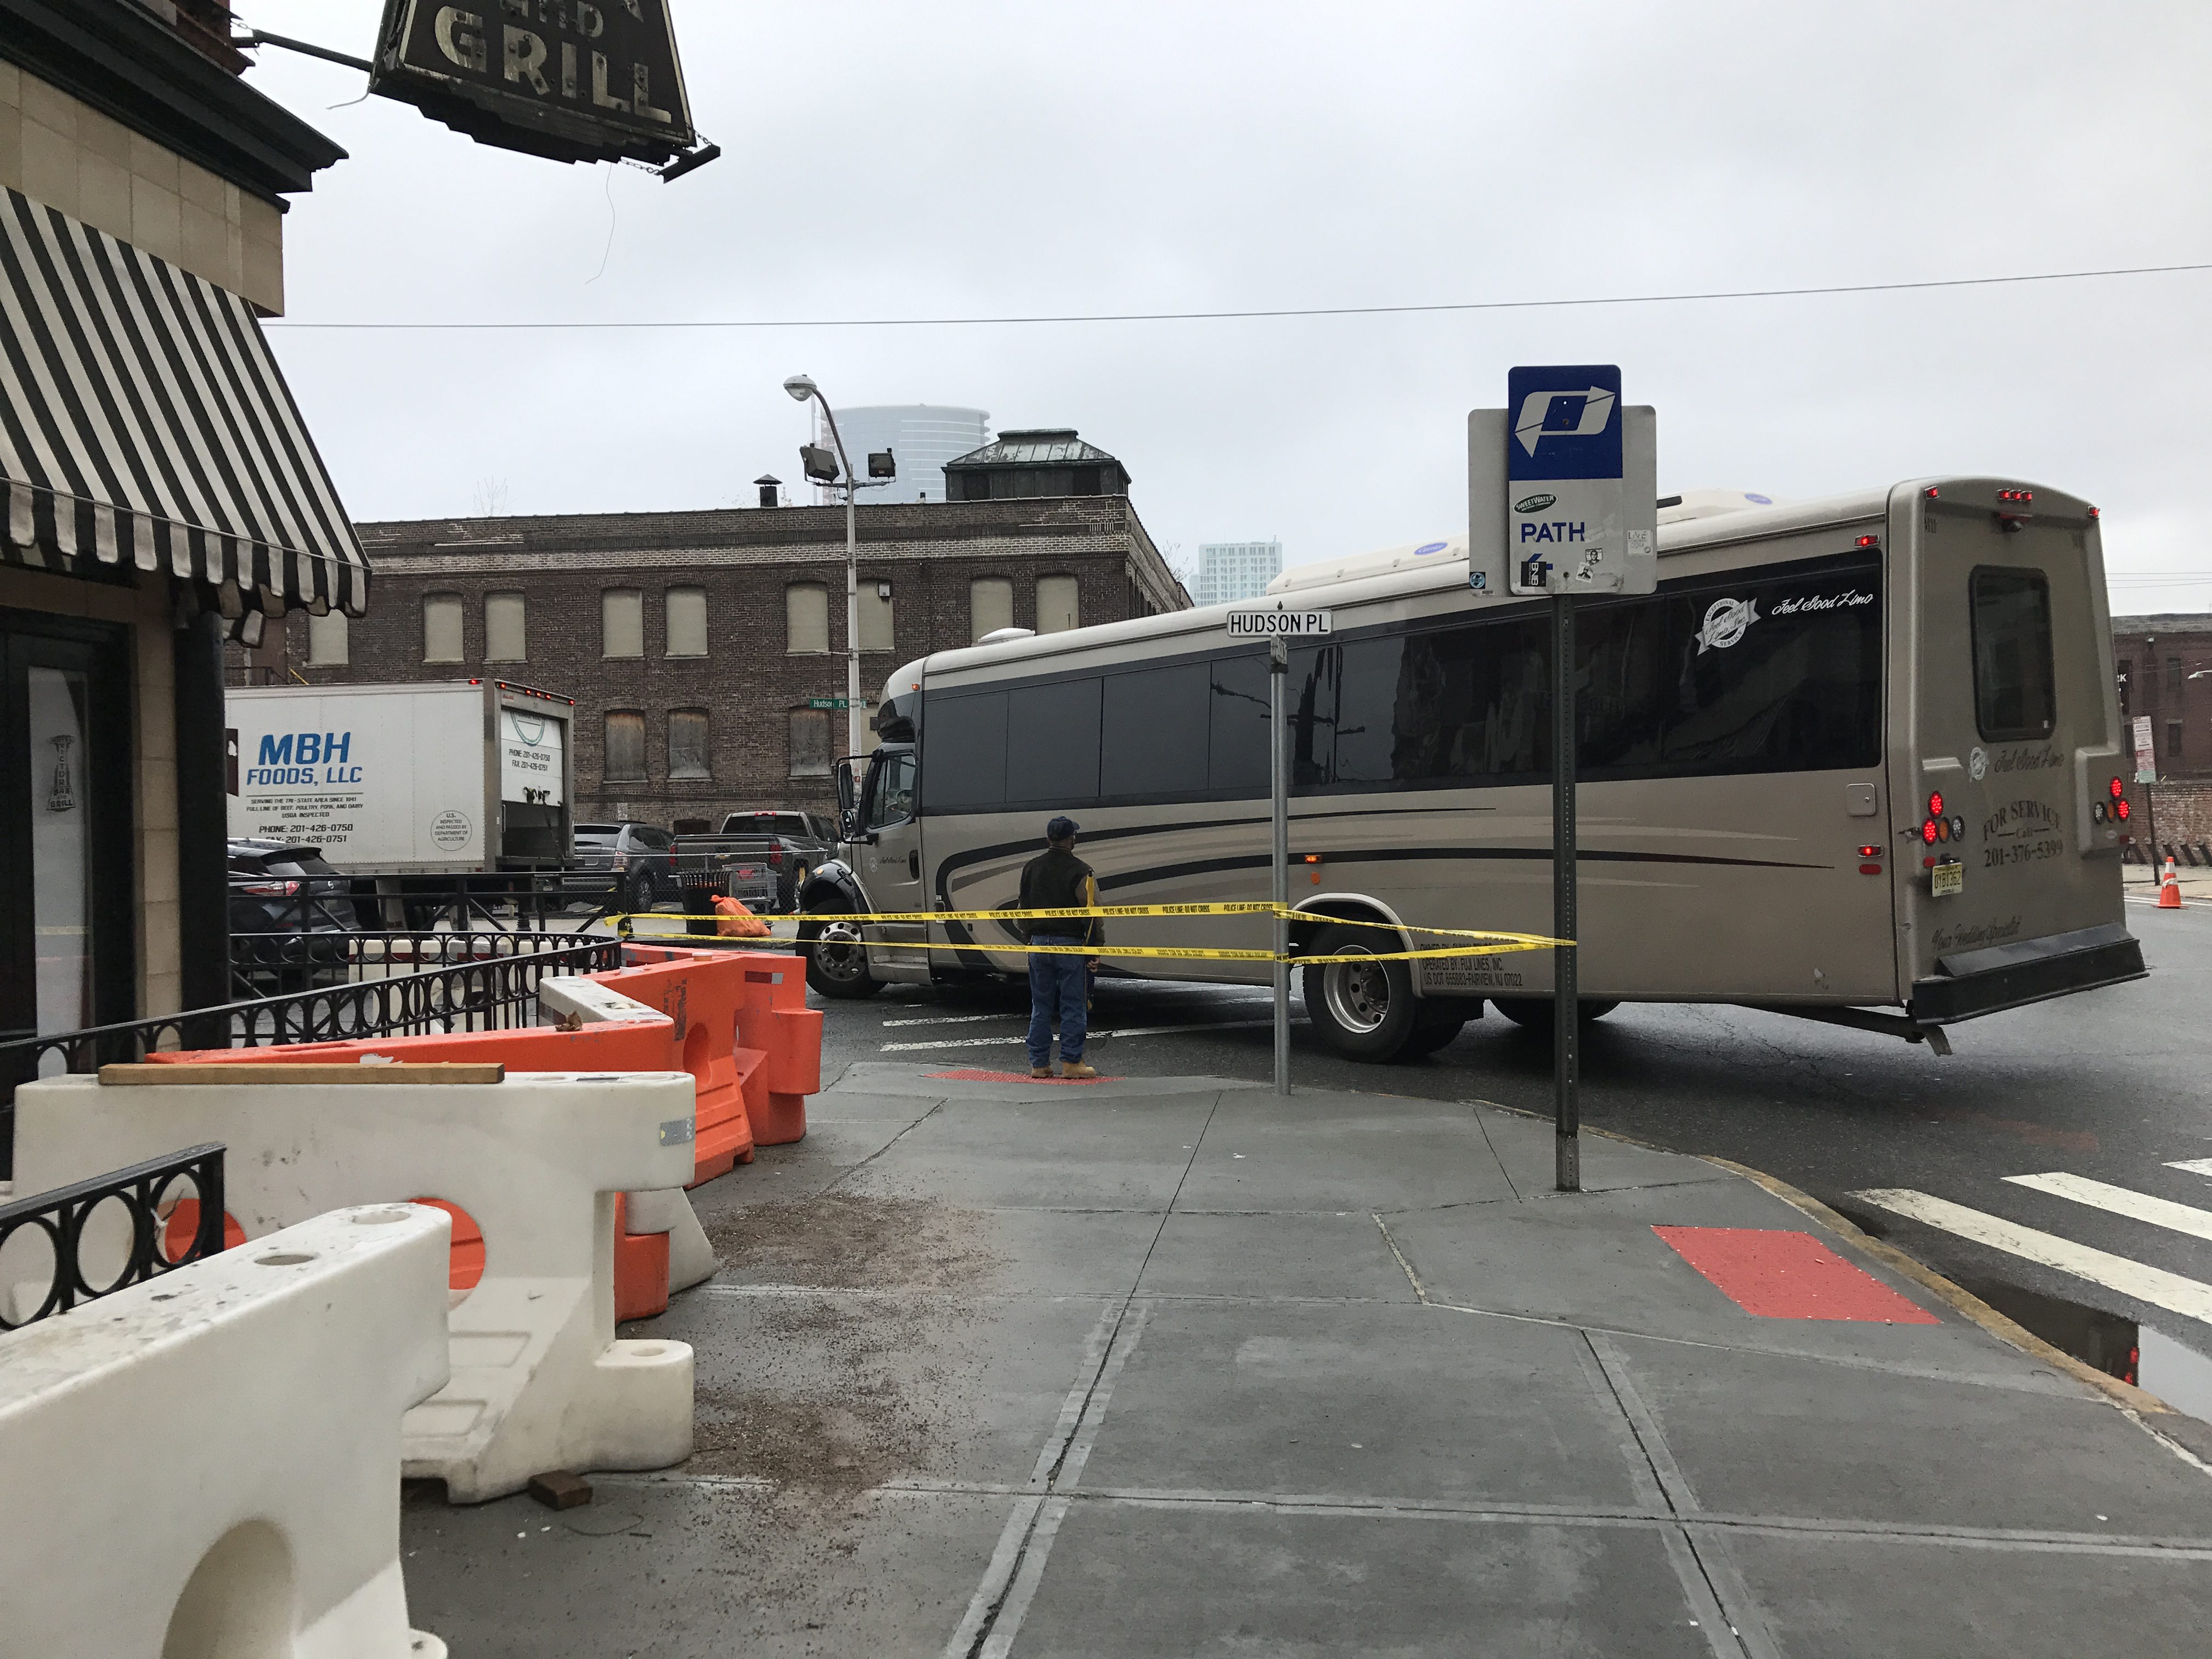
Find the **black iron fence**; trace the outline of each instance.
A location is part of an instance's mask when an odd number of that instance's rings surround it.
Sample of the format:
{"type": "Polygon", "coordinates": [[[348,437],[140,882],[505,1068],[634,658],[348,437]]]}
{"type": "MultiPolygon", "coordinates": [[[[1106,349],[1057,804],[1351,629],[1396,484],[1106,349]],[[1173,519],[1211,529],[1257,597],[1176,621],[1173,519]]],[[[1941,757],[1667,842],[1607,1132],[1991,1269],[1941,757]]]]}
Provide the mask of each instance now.
{"type": "Polygon", "coordinates": [[[546,976],[601,972],[622,966],[622,942],[613,936],[496,931],[446,934],[359,935],[364,947],[393,939],[404,952],[422,951],[436,964],[405,971],[354,978],[346,962],[325,964],[335,981],[157,1018],[0,1042],[0,1179],[13,1171],[13,1091],[21,1082],[58,1073],[89,1073],[107,1063],[138,1061],[153,1051],[267,1047],[387,1036],[507,1029],[535,1024],[538,987],[546,976]]]}
{"type": "Polygon", "coordinates": [[[360,872],[232,877],[229,885],[229,916],[232,933],[322,935],[356,931],[428,932],[441,929],[546,932],[574,928],[617,908],[619,872],[552,866],[490,872],[428,875],[401,872],[360,872]]]}
{"type": "Polygon", "coordinates": [[[224,1146],[211,1142],[0,1206],[0,1258],[8,1267],[0,1278],[0,1331],[16,1328],[219,1253],[224,1243],[224,1146]],[[34,1303],[41,1267],[46,1273],[46,1288],[34,1303]]]}

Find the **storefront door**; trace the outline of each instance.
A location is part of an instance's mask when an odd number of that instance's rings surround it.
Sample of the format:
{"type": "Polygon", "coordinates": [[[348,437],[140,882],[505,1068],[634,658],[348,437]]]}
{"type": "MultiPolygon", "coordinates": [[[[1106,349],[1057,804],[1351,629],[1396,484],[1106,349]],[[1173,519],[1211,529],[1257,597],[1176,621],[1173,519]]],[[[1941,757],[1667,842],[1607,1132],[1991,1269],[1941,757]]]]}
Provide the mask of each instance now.
{"type": "Polygon", "coordinates": [[[132,1017],[135,946],[129,659],[124,631],[69,624],[0,611],[0,1040],[74,1030],[132,1017]]]}

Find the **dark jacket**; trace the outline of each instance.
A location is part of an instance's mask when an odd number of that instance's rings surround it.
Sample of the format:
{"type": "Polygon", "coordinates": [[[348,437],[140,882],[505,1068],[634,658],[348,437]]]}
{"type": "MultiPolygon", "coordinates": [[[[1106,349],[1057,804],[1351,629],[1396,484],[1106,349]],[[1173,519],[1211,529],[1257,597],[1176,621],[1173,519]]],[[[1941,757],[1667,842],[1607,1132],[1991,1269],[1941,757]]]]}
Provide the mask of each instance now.
{"type": "MultiPolygon", "coordinates": [[[[1048,847],[1048,851],[1030,861],[1022,871],[1018,908],[1026,909],[1076,908],[1097,903],[1095,880],[1091,868],[1070,851],[1048,847]]],[[[1043,934],[1072,937],[1095,946],[1103,943],[1103,921],[1071,920],[1018,922],[1024,940],[1043,934]]]]}

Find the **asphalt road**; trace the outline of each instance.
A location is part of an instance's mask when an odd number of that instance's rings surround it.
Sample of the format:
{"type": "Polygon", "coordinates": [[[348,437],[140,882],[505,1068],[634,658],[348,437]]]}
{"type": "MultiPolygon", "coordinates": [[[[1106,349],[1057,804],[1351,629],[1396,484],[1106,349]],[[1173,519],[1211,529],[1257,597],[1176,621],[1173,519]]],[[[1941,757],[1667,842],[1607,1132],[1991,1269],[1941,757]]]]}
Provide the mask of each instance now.
{"type": "MultiPolygon", "coordinates": [[[[1938,1058],[1919,1045],[1732,1007],[1626,1006],[1587,1029],[1582,1097],[1584,1121],[1672,1150],[1723,1157],[1791,1182],[2033,1325],[2069,1346],[2070,1315],[2016,1295],[2048,1296],[2141,1322],[2198,1353],[2212,1355],[2212,1176],[2167,1166],[2212,1156],[2212,1048],[2203,995],[2212,960],[2212,907],[2159,912],[2133,887],[2127,915],[2153,970],[2151,978],[1953,1027],[1954,1055],[1938,1058]],[[2105,1283],[2033,1260],[1984,1222],[1968,1222],[1969,1238],[1858,1196],[1873,1188],[1921,1194],[1990,1219],[2122,1259],[2119,1268],[2093,1262],[2105,1283]],[[2127,1214],[2005,1178],[2049,1176],[2105,1183],[2085,1190],[2127,1214]]],[[[1272,1073],[1266,992],[1106,980],[1097,992],[1091,1059],[1109,1075],[1210,1074],[1265,1080],[1272,1073]]],[[[861,1004],[827,1004],[825,1076],[860,1058],[941,1059],[946,1068],[1024,1069],[1025,991],[1012,987],[935,990],[893,988],[861,1004]]],[[[1354,1064],[1326,1053],[1302,1024],[1293,1030],[1294,1083],[1494,1103],[1549,1115],[1552,1101],[1550,1043],[1490,1012],[1433,1057],[1389,1067],[1354,1064]]],[[[2212,1416],[2212,1366],[2160,1345],[2142,1381],[2212,1416]]]]}

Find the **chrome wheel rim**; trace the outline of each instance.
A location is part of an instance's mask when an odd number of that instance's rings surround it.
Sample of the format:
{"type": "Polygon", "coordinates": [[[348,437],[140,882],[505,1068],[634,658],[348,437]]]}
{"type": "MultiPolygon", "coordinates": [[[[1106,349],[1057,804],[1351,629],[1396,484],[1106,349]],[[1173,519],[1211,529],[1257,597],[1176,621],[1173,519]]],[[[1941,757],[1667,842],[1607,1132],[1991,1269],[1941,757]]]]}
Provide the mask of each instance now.
{"type": "Polygon", "coordinates": [[[838,981],[856,981],[866,972],[865,946],[859,926],[845,920],[823,922],[815,937],[814,961],[823,972],[838,981]]]}
{"type": "Polygon", "coordinates": [[[1342,1028],[1363,1035],[1376,1030],[1388,1017],[1390,1006],[1390,990],[1386,967],[1379,962],[1327,963],[1323,968],[1323,1000],[1330,1018],[1342,1028]]]}

